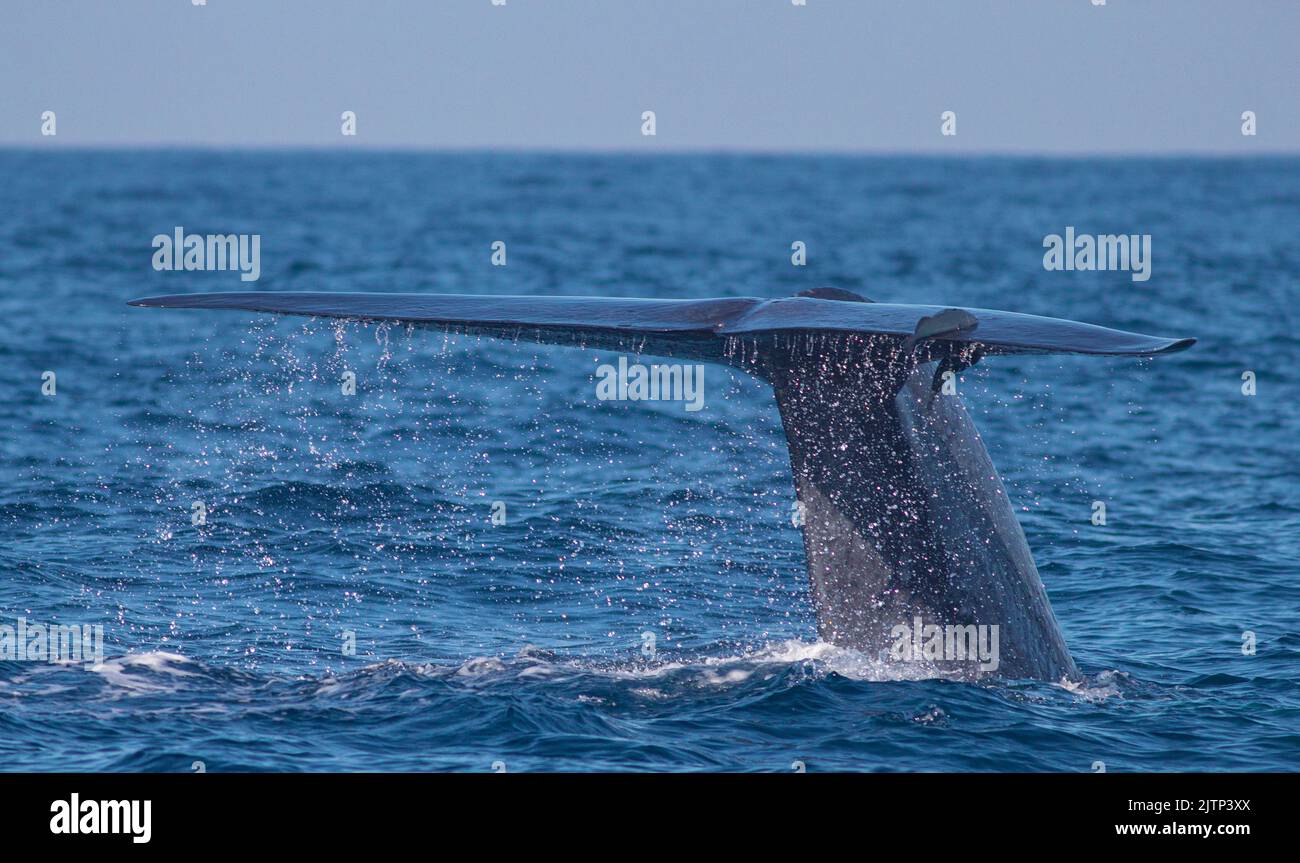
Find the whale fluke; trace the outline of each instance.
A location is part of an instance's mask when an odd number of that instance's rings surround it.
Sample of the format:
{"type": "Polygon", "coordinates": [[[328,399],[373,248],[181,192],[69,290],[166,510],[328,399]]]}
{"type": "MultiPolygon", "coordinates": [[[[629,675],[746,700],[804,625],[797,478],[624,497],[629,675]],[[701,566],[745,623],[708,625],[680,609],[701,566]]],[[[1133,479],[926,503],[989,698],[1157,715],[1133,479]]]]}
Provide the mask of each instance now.
{"type": "MultiPolygon", "coordinates": [[[[572,296],[515,296],[251,291],[160,296],[130,300],[130,305],[169,308],[227,309],[456,327],[487,335],[509,335],[528,329],[545,341],[570,342],[587,335],[645,336],[688,345],[704,337],[720,343],[719,336],[806,332],[893,336],[904,338],[915,335],[920,319],[949,311],[941,306],[848,302],[810,297],[793,297],[765,300],[744,297],[713,299],[637,299],[572,296]]],[[[985,309],[963,309],[979,320],[979,335],[966,331],[932,337],[937,340],[980,343],[987,353],[1072,353],[1120,356],[1145,356],[1178,351],[1191,346],[1195,340],[1161,338],[1060,319],[985,309]]]]}
{"type": "Polygon", "coordinates": [[[697,300],[353,293],[242,292],[164,296],[132,300],[131,305],[170,308],[230,309],[401,323],[483,335],[712,361],[741,369],[771,383],[787,439],[802,521],[805,552],[820,638],[868,653],[886,663],[925,663],[924,673],[970,680],[988,677],[1058,680],[1078,675],[1006,492],[958,395],[938,394],[944,371],[958,372],[990,355],[1031,353],[1150,356],[1186,350],[1195,340],[1156,337],[1065,320],[993,310],[877,303],[838,288],[818,288],[795,297],[767,300],[741,297],[697,300]]]}

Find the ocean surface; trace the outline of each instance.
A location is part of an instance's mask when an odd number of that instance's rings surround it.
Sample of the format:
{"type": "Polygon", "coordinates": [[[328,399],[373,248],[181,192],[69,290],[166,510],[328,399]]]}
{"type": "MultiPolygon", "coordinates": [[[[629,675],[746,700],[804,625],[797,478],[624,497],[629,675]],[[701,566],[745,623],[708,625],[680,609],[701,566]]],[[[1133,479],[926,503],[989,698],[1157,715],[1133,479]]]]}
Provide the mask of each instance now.
{"type": "Polygon", "coordinates": [[[1116,160],[465,154],[0,151],[0,625],[102,625],[104,662],[0,661],[0,770],[179,771],[1255,771],[1300,769],[1300,393],[1300,160],[1116,160]],[[781,424],[767,386],[724,367],[705,368],[706,407],[596,399],[598,352],[252,313],[132,309],[124,301],[144,295],[240,289],[700,297],[785,295],[831,285],[884,301],[1001,308],[1201,341],[1188,352],[1151,360],[996,356],[961,375],[960,389],[1015,503],[1061,626],[1085,679],[1077,684],[900,679],[872,658],[817,642],[781,424]],[[152,238],[175,230],[261,235],[261,274],[154,271],[152,238]],[[1045,271],[1043,238],[1066,230],[1152,235],[1152,274],[1045,271]],[[791,265],[792,242],[807,243],[807,266],[791,265]],[[490,261],[496,240],[507,244],[506,267],[490,261]],[[1106,525],[1093,525],[1094,500],[1106,503],[1106,525]]]}

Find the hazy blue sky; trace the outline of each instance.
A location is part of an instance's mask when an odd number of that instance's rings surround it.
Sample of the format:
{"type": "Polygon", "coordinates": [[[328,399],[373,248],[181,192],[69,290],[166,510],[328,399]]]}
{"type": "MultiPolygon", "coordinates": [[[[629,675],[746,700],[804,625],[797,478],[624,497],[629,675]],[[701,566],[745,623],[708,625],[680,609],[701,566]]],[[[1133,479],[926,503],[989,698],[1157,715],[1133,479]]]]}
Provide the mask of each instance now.
{"type": "Polygon", "coordinates": [[[0,27],[0,145],[110,145],[308,146],[476,148],[1129,152],[1300,150],[1300,3],[1295,0],[1094,0],[810,0],[802,7],[785,0],[508,0],[504,7],[487,0],[215,0],[196,7],[188,0],[8,0],[0,27]],[[57,138],[40,136],[40,115],[45,109],[57,112],[57,138]],[[341,136],[339,115],[347,109],[358,115],[357,137],[341,136]],[[957,113],[957,136],[940,136],[940,113],[957,113]],[[657,112],[656,137],[640,135],[642,110],[657,112]],[[1256,111],[1258,136],[1242,137],[1240,114],[1256,111]]]}

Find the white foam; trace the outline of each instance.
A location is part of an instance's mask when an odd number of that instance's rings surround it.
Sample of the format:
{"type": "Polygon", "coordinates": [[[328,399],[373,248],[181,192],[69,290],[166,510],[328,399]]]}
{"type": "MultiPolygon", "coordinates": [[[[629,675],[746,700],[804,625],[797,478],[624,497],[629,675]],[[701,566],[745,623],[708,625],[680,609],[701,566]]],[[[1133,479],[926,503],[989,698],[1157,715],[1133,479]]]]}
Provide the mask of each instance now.
{"type": "Polygon", "coordinates": [[[143,668],[155,674],[177,678],[194,676],[195,673],[176,666],[191,661],[182,655],[160,651],[153,651],[137,654],[127,654],[88,667],[89,672],[101,675],[108,684],[133,692],[149,692],[164,691],[174,688],[165,681],[135,673],[128,669],[143,668]]]}
{"type": "Polygon", "coordinates": [[[818,674],[835,673],[853,680],[878,681],[945,679],[949,676],[928,663],[885,662],[861,652],[819,641],[810,642],[793,639],[767,644],[753,651],[729,655],[677,660],[665,659],[647,664],[604,666],[593,665],[588,660],[573,664],[573,669],[623,680],[651,680],[695,672],[703,684],[714,686],[726,686],[742,683],[755,673],[767,667],[792,666],[809,663],[818,674]]]}
{"type": "Polygon", "coordinates": [[[1086,677],[1079,681],[1062,680],[1058,685],[1075,695],[1087,701],[1103,701],[1113,697],[1122,697],[1119,684],[1129,678],[1126,673],[1116,670],[1107,670],[1098,673],[1095,677],[1090,679],[1086,677]]]}

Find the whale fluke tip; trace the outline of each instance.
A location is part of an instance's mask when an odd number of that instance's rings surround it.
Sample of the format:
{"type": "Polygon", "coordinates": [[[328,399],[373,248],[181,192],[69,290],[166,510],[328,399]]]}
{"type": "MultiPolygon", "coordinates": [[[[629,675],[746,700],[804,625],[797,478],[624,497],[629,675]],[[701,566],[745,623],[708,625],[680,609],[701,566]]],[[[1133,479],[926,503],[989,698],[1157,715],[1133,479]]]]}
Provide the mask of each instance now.
{"type": "Polygon", "coordinates": [[[1197,343],[1197,339],[1189,337],[1170,341],[1168,346],[1156,352],[1161,354],[1176,353],[1188,349],[1197,343]]]}

